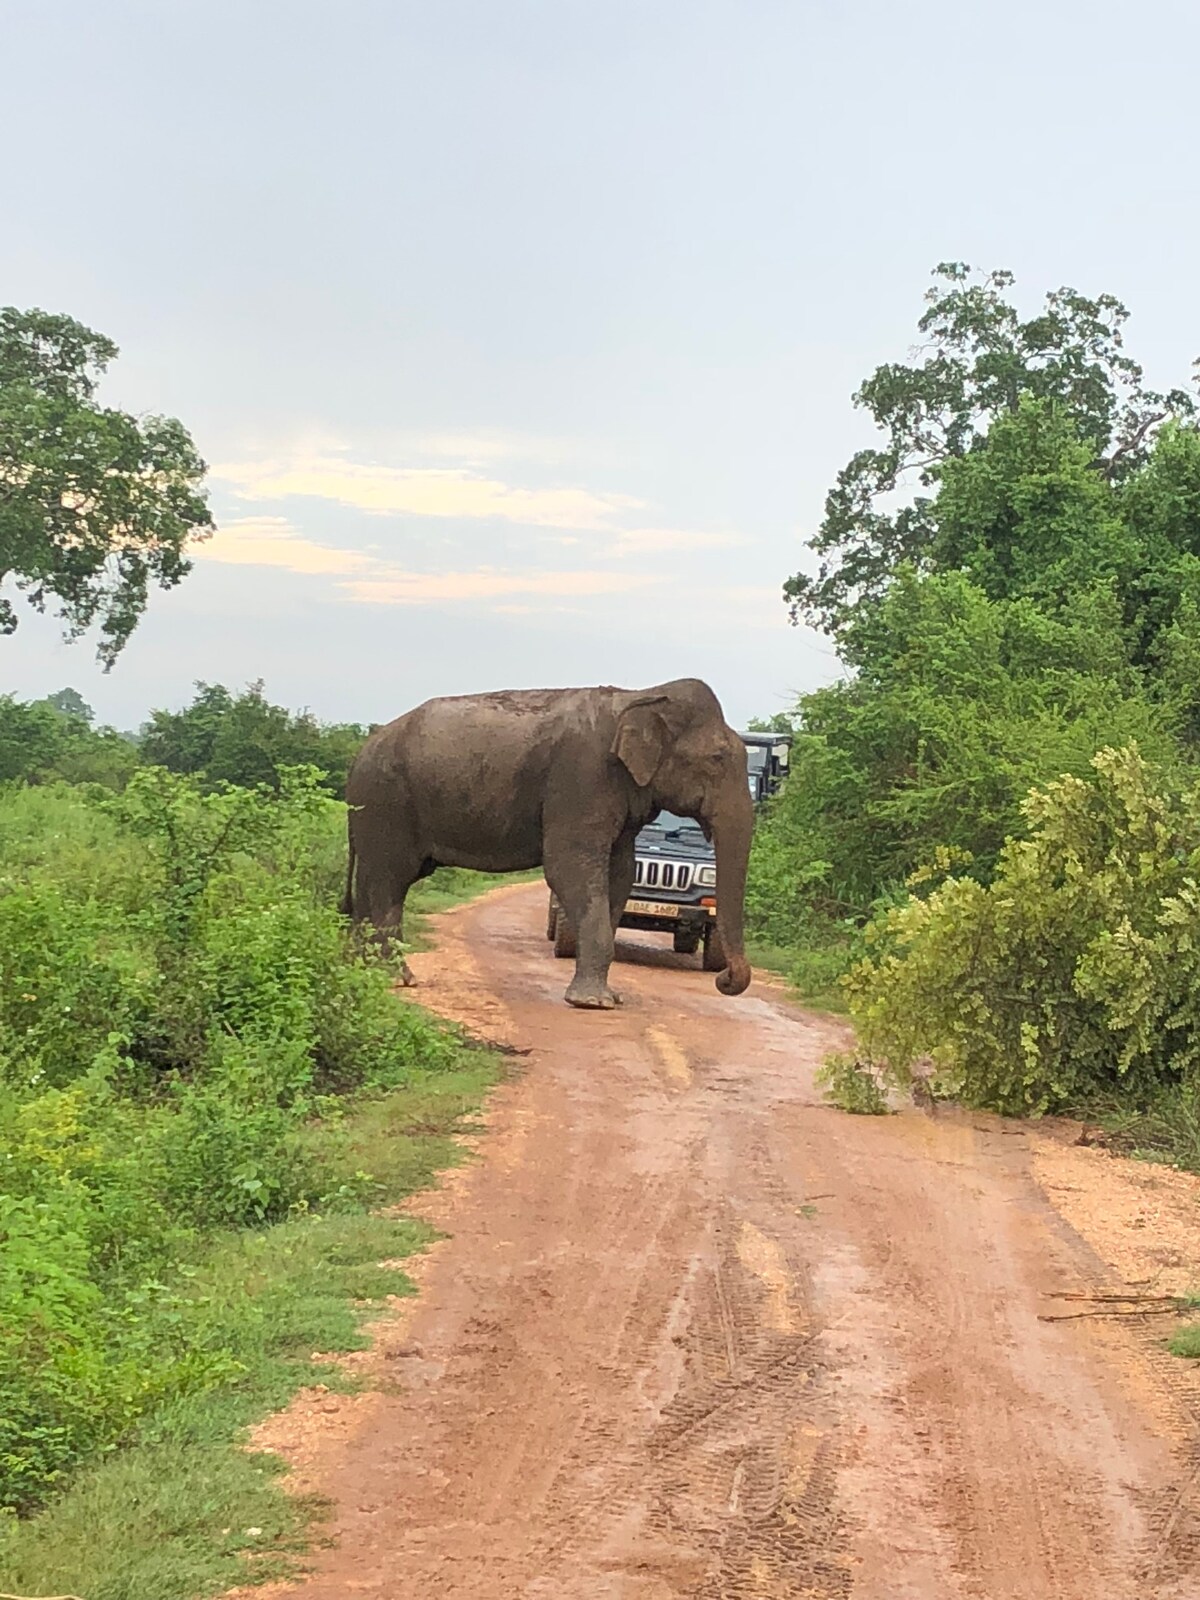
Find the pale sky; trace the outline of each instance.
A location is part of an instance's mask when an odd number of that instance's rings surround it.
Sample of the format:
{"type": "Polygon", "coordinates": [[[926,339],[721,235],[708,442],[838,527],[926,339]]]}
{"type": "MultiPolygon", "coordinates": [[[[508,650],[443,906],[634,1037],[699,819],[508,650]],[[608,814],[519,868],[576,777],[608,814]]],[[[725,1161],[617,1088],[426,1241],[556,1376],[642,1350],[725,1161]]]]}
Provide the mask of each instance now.
{"type": "Polygon", "coordinates": [[[71,684],[120,727],[189,697],[192,681],[265,682],[270,698],[333,719],[384,720],[431,695],[489,688],[707,677],[735,722],[779,709],[839,671],[826,640],[788,626],[779,585],[796,568],[837,469],[872,433],[849,396],[872,367],[909,351],[930,267],[944,258],[1011,268],[1029,301],[1062,284],[1120,295],[1132,310],[1128,344],[1157,383],[1183,382],[1200,342],[1197,288],[1200,8],[1191,0],[1130,7],[1107,0],[977,5],[965,0],[385,0],[0,0],[0,147],[7,152],[0,226],[0,302],[67,312],[113,338],[123,351],[100,397],[184,420],[209,464],[219,531],[181,587],[155,599],[112,674],[29,615],[0,649],[0,689],[32,697],[71,684]]]}

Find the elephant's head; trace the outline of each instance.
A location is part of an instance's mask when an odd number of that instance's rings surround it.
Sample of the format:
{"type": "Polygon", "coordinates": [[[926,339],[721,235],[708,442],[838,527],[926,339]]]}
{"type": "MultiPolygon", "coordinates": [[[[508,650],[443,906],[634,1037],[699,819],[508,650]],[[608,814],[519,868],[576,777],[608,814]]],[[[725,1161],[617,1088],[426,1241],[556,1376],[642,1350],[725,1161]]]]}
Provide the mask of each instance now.
{"type": "Polygon", "coordinates": [[[727,965],[717,978],[717,988],[726,995],[740,995],[749,985],[751,974],[744,952],[743,925],[745,885],[754,814],[749,788],[746,749],[736,732],[726,724],[719,702],[709,687],[699,680],[684,679],[628,697],[618,707],[617,725],[611,751],[640,791],[647,791],[652,806],[697,820],[715,846],[717,874],[717,925],[727,965]]]}

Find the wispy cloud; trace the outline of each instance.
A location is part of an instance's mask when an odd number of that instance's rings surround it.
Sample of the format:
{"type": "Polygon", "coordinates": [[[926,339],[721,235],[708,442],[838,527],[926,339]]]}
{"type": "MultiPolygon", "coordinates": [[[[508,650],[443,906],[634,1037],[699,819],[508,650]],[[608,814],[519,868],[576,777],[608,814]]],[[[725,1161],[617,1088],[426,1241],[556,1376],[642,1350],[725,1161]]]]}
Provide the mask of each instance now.
{"type": "MultiPolygon", "coordinates": [[[[511,483],[466,462],[473,446],[483,451],[489,441],[461,434],[415,438],[408,448],[430,458],[458,456],[457,466],[397,466],[353,459],[347,447],[328,439],[311,441],[281,454],[220,463],[211,469],[213,477],[229,486],[240,501],[256,504],[306,499],[350,508],[373,515],[504,522],[519,526],[558,530],[562,544],[594,540],[604,555],[621,558],[673,551],[736,546],[747,542],[737,533],[635,524],[646,505],[634,495],[571,486],[535,487],[511,483]]],[[[503,445],[495,444],[497,460],[503,445]]]]}
{"type": "Polygon", "coordinates": [[[424,436],[424,461],[458,457],[455,465],[414,464],[411,452],[402,465],[357,460],[345,442],[311,436],[280,452],[231,461],[211,469],[249,513],[229,520],[195,554],[204,561],[271,568],[327,580],[337,596],[348,603],[405,606],[488,602],[514,611],[546,609],[552,601],[629,594],[666,581],[668,563],[654,557],[743,543],[736,534],[643,524],[645,505],[634,496],[579,487],[515,484],[464,460],[475,441],[466,435],[424,436]],[[478,562],[463,550],[461,534],[454,532],[458,555],[443,554],[447,570],[432,570],[430,541],[422,540],[416,569],[400,541],[409,542],[404,529],[382,526],[382,518],[398,516],[492,524],[478,562]],[[333,506],[348,507],[378,520],[381,538],[362,539],[354,549],[330,545],[308,535],[333,506]],[[496,522],[512,526],[512,535],[497,535],[496,522]],[[303,526],[276,512],[285,505],[303,526]]]}
{"type": "Polygon", "coordinates": [[[626,592],[663,581],[655,574],[602,571],[536,572],[524,573],[480,569],[464,572],[426,573],[405,573],[351,580],[342,586],[353,600],[389,604],[419,604],[432,602],[473,600],[512,595],[581,596],[626,592]]]}
{"type": "Polygon", "coordinates": [[[368,553],[325,546],[306,538],[284,517],[264,516],[226,520],[211,537],[192,551],[193,556],[226,564],[278,567],[300,574],[319,576],[350,576],[357,572],[368,571],[379,563],[368,553]]]}
{"type": "MultiPolygon", "coordinates": [[[[364,551],[327,546],[303,536],[285,517],[250,517],[227,522],[209,540],[195,547],[193,554],[201,560],[226,564],[275,568],[306,576],[334,579],[338,593],[351,602],[390,605],[414,605],[487,600],[498,597],[575,597],[626,592],[661,581],[656,575],[642,572],[602,571],[507,571],[489,566],[465,571],[413,572],[364,551]]],[[[534,609],[509,605],[508,610],[534,609]]]]}
{"type": "Polygon", "coordinates": [[[637,499],[619,494],[599,494],[579,488],[530,488],[514,486],[463,467],[448,468],[394,467],[357,462],[334,455],[216,464],[211,476],[232,486],[243,500],[262,502],[302,497],[322,500],[376,514],[405,514],[432,518],[497,519],[524,525],[599,531],[612,528],[618,516],[641,506],[637,499]]]}
{"type": "Polygon", "coordinates": [[[734,547],[745,543],[744,538],[734,533],[710,532],[676,528],[639,528],[618,530],[611,546],[611,553],[621,556],[707,548],[734,547]]]}

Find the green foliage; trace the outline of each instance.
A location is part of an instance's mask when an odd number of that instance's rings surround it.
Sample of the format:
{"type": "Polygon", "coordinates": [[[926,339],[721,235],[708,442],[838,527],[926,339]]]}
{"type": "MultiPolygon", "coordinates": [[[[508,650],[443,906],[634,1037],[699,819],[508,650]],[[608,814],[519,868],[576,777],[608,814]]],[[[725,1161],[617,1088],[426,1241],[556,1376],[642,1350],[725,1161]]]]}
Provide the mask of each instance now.
{"type": "Polygon", "coordinates": [[[884,1089],[875,1070],[852,1053],[831,1054],[816,1074],[816,1081],[831,1102],[848,1113],[862,1115],[886,1115],[889,1109],[884,1089]]]}
{"type": "Polygon", "coordinates": [[[330,1141],[312,1138],[313,1120],[336,1094],[386,1090],[456,1066],[454,1040],[394,994],[390,967],[353,939],[334,906],[329,863],[344,850],[345,809],[322,792],[314,770],[283,768],[275,789],[204,789],[159,767],[136,771],[123,792],[37,788],[0,795],[0,1494],[0,1503],[26,1512],[173,1397],[237,1382],[238,1366],[228,1347],[200,1335],[181,1267],[220,1229],[261,1227],[300,1212],[362,1203],[374,1180],[333,1170],[330,1141]]]}
{"type": "Polygon", "coordinates": [[[1011,272],[976,273],[963,263],[939,265],[920,320],[921,356],[913,364],[890,363],[876,369],[854,396],[855,404],[867,410],[885,437],[881,446],[860,451],[847,463],[827,499],[824,519],[810,546],[818,557],[816,574],[795,574],[784,587],[794,619],[803,618],[839,636],[861,605],[879,600],[901,566],[938,571],[939,520],[933,498],[950,464],[968,457],[990,442],[994,425],[1032,399],[1040,416],[1059,416],[1104,481],[1117,484],[1142,467],[1158,427],[1166,417],[1189,418],[1196,408],[1189,394],[1176,388],[1163,395],[1145,389],[1142,370],[1123,348],[1124,307],[1110,294],[1090,299],[1067,287],[1047,294],[1042,311],[1025,320],[1008,296],[1014,282],[1011,272]],[[911,502],[890,510],[896,490],[914,479],[917,491],[911,502]]]}
{"type": "Polygon", "coordinates": [[[934,572],[964,571],[991,599],[1026,598],[1051,608],[1104,584],[1121,583],[1137,561],[1136,543],[1120,518],[1117,491],[1109,479],[1094,470],[1094,445],[1079,438],[1077,418],[1049,402],[1023,396],[1016,410],[1000,415],[970,453],[947,460],[940,473],[940,490],[930,512],[934,527],[929,559],[934,572]]]}
{"type": "Polygon", "coordinates": [[[94,722],[94,711],[77,690],[67,687],[46,697],[45,704],[60,712],[65,717],[72,718],[89,726],[94,722]]]}
{"type": "Polygon", "coordinates": [[[0,1516],[0,1588],[20,1594],[72,1593],[98,1600],[187,1600],[294,1569],[313,1507],[279,1487],[277,1460],[248,1452],[237,1443],[239,1429],[285,1404],[300,1384],[348,1385],[344,1373],[311,1360],[313,1351],[334,1352],[362,1348],[361,1317],[373,1315],[385,1295],[411,1292],[407,1278],[379,1262],[395,1262],[427,1244],[429,1229],[392,1211],[395,1203],[462,1157],[450,1138],[495,1076],[494,1059],[472,1050],[447,1067],[413,1068],[406,1087],[361,1101],[339,1116],[304,1122],[300,1131],[310,1161],[319,1163],[330,1199],[268,1227],[184,1237],[167,1268],[130,1288],[121,1304],[118,1346],[161,1373],[154,1399],[127,1426],[120,1450],[98,1449],[38,1516],[21,1520],[0,1516]],[[388,1213],[368,1215],[355,1197],[365,1192],[388,1213]]]}
{"type": "Polygon", "coordinates": [[[75,711],[66,697],[75,696],[83,703],[74,690],[65,690],[43,701],[22,703],[9,696],[0,696],[0,784],[13,781],[44,783],[59,780],[80,783],[100,783],[113,788],[120,788],[138,764],[137,748],[111,728],[92,728],[90,714],[85,718],[75,711]]]}
{"type": "Polygon", "coordinates": [[[1134,1097],[1159,1095],[1164,1084],[1200,1090],[1200,883],[1200,790],[1175,791],[1132,748],[1099,752],[1090,781],[1067,776],[1031,793],[1025,805],[1029,836],[1006,844],[991,884],[951,876],[928,895],[887,911],[866,932],[871,954],[849,974],[850,1005],[864,1056],[901,1081],[922,1057],[933,1061],[938,1089],[1002,1111],[1039,1113],[1118,1092],[1134,1097]]]}
{"type": "Polygon", "coordinates": [[[748,922],[755,935],[779,944],[797,942],[797,930],[866,915],[877,901],[903,893],[903,881],[942,848],[971,859],[978,875],[990,874],[1006,838],[1022,830],[1022,803],[1030,787],[1064,773],[1085,775],[1096,750],[1108,741],[1137,742],[1148,756],[1169,769],[1179,764],[1172,709],[1154,701],[1127,655],[1119,610],[1110,590],[1102,585],[1079,594],[1071,613],[1050,614],[1028,599],[992,600],[964,575],[953,573],[923,579],[902,572],[872,621],[870,656],[856,676],[804,697],[804,729],[793,746],[790,777],[757,829],[748,894],[748,922]]]}
{"type": "MultiPolygon", "coordinates": [[[[184,552],[187,542],[212,527],[201,485],[205,467],[184,427],[173,418],[135,416],[99,405],[94,396],[96,382],[118,353],[115,344],[67,317],[9,307],[0,309],[0,584],[10,578],[38,611],[54,607],[71,638],[99,623],[98,659],[111,667],[143,613],[150,583],[172,588],[190,571],[184,552]]],[[[15,630],[18,616],[10,601],[0,598],[0,635],[15,630]]]]}
{"type": "MultiPolygon", "coordinates": [[[[955,895],[961,945],[1010,845],[1028,833],[1027,795],[1066,776],[1091,782],[1096,751],[1136,745],[1170,792],[1187,786],[1200,758],[1200,437],[1193,400],[1180,390],[1153,394],[1123,344],[1124,308],[1112,297],[1056,290],[1030,319],[1017,310],[1007,272],[981,278],[959,264],[939,267],[920,322],[921,348],[908,362],[879,367],[855,396],[883,431],[882,443],[853,457],[828,497],[825,519],[811,544],[818,565],[785,585],[793,613],[831,632],[849,672],[841,681],[803,697],[793,714],[797,735],[790,779],[761,822],[752,856],[747,915],[750,938],[791,951],[797,975],[851,961],[867,922],[928,895],[950,871],[961,875],[945,887],[945,938],[955,943],[948,901],[955,895]]],[[[996,1086],[984,1093],[1024,1105],[1025,1092],[996,1086]]],[[[1059,1003],[1050,965],[1044,1002],[1053,1013],[1059,1003]]]]}
{"type": "Polygon", "coordinates": [[[199,684],[192,704],[178,712],[154,711],[137,741],[106,727],[95,727],[92,710],[74,689],[64,689],[40,701],[24,702],[0,695],[0,782],[51,783],[58,780],[122,789],[138,766],[160,765],[177,774],[197,776],[208,790],[226,786],[279,788],[287,767],[318,768],[321,787],[334,796],[342,796],[348,770],[368,730],[355,724],[322,724],[308,713],[294,714],[267,701],[259,682],[237,697],[221,685],[199,684]]]}
{"type": "Polygon", "coordinates": [[[154,711],[142,735],[142,758],[180,774],[202,774],[208,784],[269,785],[278,787],[281,769],[290,766],[313,766],[325,773],[324,786],[334,795],[342,795],[349,767],[369,730],[356,725],[319,724],[309,713],[294,714],[267,701],[259,681],[237,697],[221,685],[198,683],[192,703],[179,712],[154,711]]]}
{"type": "Polygon", "coordinates": [[[1200,1322],[1192,1322],[1177,1331],[1169,1341],[1170,1352],[1179,1357],[1193,1360],[1200,1359],[1200,1322]]]}

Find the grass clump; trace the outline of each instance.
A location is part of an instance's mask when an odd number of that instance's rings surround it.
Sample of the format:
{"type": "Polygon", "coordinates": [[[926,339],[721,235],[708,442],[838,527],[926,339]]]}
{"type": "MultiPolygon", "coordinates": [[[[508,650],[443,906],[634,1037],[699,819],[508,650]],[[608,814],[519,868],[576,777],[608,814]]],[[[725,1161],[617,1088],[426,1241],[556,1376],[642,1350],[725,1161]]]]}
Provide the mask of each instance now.
{"type": "MultiPolygon", "coordinates": [[[[1183,1359],[1200,1360],[1200,1321],[1188,1323],[1177,1331],[1168,1342],[1168,1350],[1174,1355],[1183,1359]]],[[[1198,1301],[1193,1297],[1188,1302],[1189,1309],[1197,1309],[1198,1301]]]]}
{"type": "MultiPolygon", "coordinates": [[[[144,1411],[117,1449],[94,1456],[36,1517],[0,1519],[0,1583],[17,1594],[75,1593],[93,1600],[190,1600],[248,1579],[248,1565],[259,1580],[294,1568],[318,1506],[282,1493],[278,1462],[235,1446],[241,1428],[284,1405],[302,1384],[349,1387],[341,1369],[311,1358],[363,1347],[361,1321],[389,1294],[406,1293],[411,1286],[401,1272],[379,1266],[420,1249],[432,1235],[420,1222],[367,1212],[364,1199],[342,1199],[323,1211],[300,1213],[266,1228],[220,1231],[198,1241],[165,1282],[140,1302],[136,1342],[141,1351],[197,1352],[211,1364],[196,1383],[178,1386],[144,1411]]],[[[445,1071],[418,1075],[409,1086],[363,1100],[345,1117],[304,1130],[333,1187],[391,1202],[429,1183],[434,1173],[457,1158],[452,1137],[494,1076],[492,1060],[472,1050],[445,1071]]]]}
{"type": "Polygon", "coordinates": [[[852,1053],[836,1053],[829,1056],[816,1075],[817,1085],[823,1089],[830,1102],[849,1113],[863,1115],[886,1115],[889,1110],[885,1092],[875,1071],[852,1053]]]}
{"type": "Polygon", "coordinates": [[[494,1074],[494,1063],[395,994],[393,970],[350,931],[335,909],[344,865],[345,811],[307,770],[284,771],[278,789],[214,789],[152,767],[133,774],[124,792],[61,788],[0,792],[0,1590],[22,1593],[77,1592],[93,1600],[181,1600],[245,1577],[248,1549],[260,1574],[294,1547],[306,1514],[280,1494],[271,1469],[233,1446],[237,1431],[313,1379],[312,1352],[350,1349],[362,1341],[353,1300],[370,1302],[397,1288],[398,1277],[377,1267],[418,1247],[426,1236],[413,1224],[371,1212],[421,1186],[454,1156],[453,1135],[494,1074]]]}

